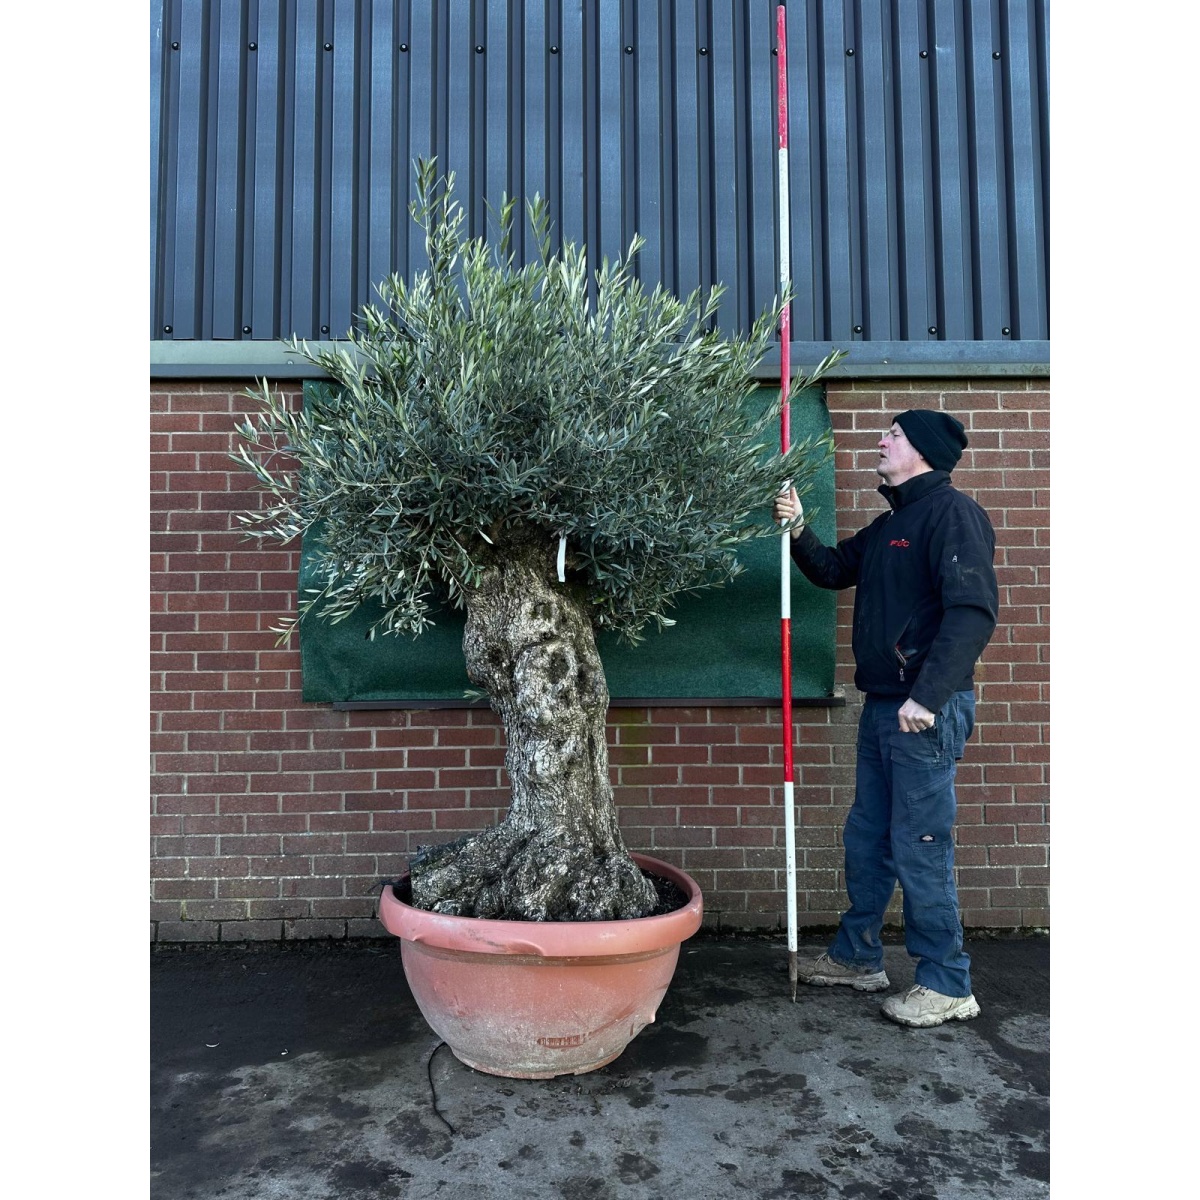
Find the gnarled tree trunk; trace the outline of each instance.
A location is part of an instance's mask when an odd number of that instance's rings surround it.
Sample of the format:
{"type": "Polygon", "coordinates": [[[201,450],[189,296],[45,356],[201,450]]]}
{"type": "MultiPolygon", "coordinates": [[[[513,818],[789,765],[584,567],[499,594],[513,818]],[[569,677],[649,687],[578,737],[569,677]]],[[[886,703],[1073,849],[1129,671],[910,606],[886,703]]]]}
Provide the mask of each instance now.
{"type": "Polygon", "coordinates": [[[464,649],[469,679],[486,691],[504,723],[507,739],[506,765],[511,787],[510,809],[502,824],[453,843],[420,849],[411,866],[413,903],[420,908],[459,915],[526,920],[589,920],[624,919],[649,915],[657,901],[656,891],[629,856],[620,833],[609,779],[605,731],[608,691],[584,597],[574,586],[557,582],[552,545],[542,536],[507,544],[486,569],[480,586],[468,596],[464,649]]]}

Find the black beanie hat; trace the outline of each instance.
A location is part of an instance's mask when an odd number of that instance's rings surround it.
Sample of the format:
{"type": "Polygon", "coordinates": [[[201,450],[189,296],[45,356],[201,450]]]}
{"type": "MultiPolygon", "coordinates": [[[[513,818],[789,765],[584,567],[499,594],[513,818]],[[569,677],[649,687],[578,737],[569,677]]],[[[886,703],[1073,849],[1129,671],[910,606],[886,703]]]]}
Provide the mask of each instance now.
{"type": "Polygon", "coordinates": [[[911,409],[900,414],[893,419],[903,430],[909,441],[932,468],[951,472],[960,460],[963,449],[969,444],[963,424],[947,413],[935,410],[911,409]]]}

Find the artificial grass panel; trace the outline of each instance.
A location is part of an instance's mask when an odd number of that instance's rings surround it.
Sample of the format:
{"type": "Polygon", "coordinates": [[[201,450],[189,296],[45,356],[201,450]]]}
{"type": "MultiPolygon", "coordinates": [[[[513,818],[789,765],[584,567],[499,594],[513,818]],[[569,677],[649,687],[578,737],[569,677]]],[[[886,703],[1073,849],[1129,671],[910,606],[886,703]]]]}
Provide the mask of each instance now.
{"type": "MultiPolygon", "coordinates": [[[[636,647],[623,646],[612,634],[601,633],[597,640],[614,706],[629,700],[780,699],[780,550],[778,537],[746,542],[738,553],[746,571],[726,586],[682,598],[671,612],[677,624],[659,633],[652,628],[636,647]]],[[[364,606],[336,626],[310,616],[300,628],[303,700],[315,702],[375,702],[464,701],[464,692],[472,686],[466,675],[461,646],[464,615],[448,607],[432,614],[435,626],[416,638],[388,636],[367,640],[367,631],[380,614],[378,606],[364,606]]],[[[792,681],[794,698],[827,699],[833,694],[836,594],[812,586],[792,566],[792,681]]],[[[818,474],[815,490],[806,503],[813,531],[828,544],[835,540],[834,469],[832,455],[818,474]]],[[[791,402],[792,441],[829,432],[831,424],[821,388],[808,388],[791,402]]],[[[307,538],[300,567],[300,590],[304,589],[309,547],[307,538]]],[[[765,405],[775,398],[774,388],[758,392],[765,405]]],[[[321,383],[305,382],[305,396],[321,383]]]]}

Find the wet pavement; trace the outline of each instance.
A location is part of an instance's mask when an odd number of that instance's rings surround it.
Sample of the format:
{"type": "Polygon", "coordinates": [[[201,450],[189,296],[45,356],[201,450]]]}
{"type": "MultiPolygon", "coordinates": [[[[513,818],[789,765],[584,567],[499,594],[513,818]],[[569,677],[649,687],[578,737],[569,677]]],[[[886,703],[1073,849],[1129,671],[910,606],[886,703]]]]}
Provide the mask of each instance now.
{"type": "MultiPolygon", "coordinates": [[[[602,1200],[621,1197],[753,1198],[850,1197],[860,1200],[950,1200],[1045,1197],[1049,1190],[1049,939],[969,940],[980,1018],[927,1030],[905,1030],[879,1017],[880,996],[805,986],[791,1004],[783,939],[701,935],[687,942],[657,1019],[612,1064],[589,1074],[537,1081],[503,1079],[461,1065],[424,1022],[405,983],[396,940],[156,948],[151,949],[152,1200],[327,1200],[521,1197],[602,1200]]],[[[888,945],[885,964],[895,992],[912,984],[913,965],[901,945],[888,945]]]]}

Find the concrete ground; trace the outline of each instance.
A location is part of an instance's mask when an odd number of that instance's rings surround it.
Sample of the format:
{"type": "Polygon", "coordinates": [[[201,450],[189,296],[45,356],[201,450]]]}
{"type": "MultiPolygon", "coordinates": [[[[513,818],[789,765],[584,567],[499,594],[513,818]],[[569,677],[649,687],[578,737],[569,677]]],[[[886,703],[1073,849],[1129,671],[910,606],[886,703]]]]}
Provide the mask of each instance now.
{"type": "MultiPolygon", "coordinates": [[[[478,1073],[458,1062],[423,1021],[405,982],[396,941],[164,947],[152,949],[152,1197],[157,1200],[460,1198],[724,1198],[850,1197],[860,1200],[1020,1200],[1048,1195],[1049,943],[1047,938],[969,941],[981,1018],[922,1031],[899,1028],[879,1017],[880,996],[802,986],[796,1004],[790,1002],[782,939],[701,935],[684,944],[677,972],[657,1017],[614,1063],[591,1074],[521,1082],[478,1073]]],[[[912,983],[912,963],[901,945],[887,947],[886,966],[895,991],[912,983]]]]}

